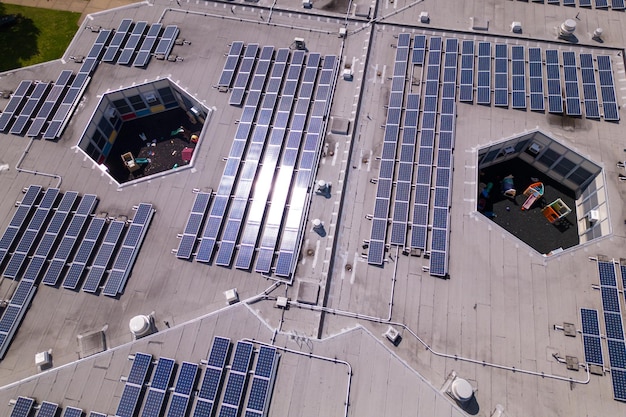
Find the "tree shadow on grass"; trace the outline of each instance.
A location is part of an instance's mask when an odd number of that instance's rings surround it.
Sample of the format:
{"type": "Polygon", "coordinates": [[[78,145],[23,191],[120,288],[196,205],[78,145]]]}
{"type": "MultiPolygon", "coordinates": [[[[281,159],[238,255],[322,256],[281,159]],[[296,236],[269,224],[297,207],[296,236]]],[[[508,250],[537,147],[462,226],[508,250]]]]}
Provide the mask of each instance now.
{"type": "MultiPolygon", "coordinates": [[[[22,67],[22,62],[27,60],[39,53],[37,42],[40,31],[35,25],[33,21],[30,19],[18,14],[14,23],[0,28],[0,55],[3,59],[0,59],[0,72],[22,67]]],[[[4,9],[0,3],[0,17],[3,16],[4,9]]]]}

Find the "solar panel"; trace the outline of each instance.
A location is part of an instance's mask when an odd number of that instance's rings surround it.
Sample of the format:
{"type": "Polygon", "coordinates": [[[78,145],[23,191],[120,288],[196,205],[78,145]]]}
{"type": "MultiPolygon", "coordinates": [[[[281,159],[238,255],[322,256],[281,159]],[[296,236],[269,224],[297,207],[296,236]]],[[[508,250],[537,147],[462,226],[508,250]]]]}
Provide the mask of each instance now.
{"type": "Polygon", "coordinates": [[[259,50],[259,44],[248,44],[245,49],[242,62],[236,77],[233,90],[229,102],[230,105],[240,106],[243,101],[245,91],[250,81],[251,77],[252,68],[259,50]]]}
{"type": "Polygon", "coordinates": [[[107,417],[107,414],[102,413],[94,411],[91,411],[89,415],[89,417],[107,417]]]}
{"type": "Polygon", "coordinates": [[[601,287],[601,292],[603,307],[605,312],[615,312],[619,313],[620,309],[617,289],[612,287],[605,287],[601,287]]]}
{"type": "Polygon", "coordinates": [[[36,417],[55,417],[58,410],[58,404],[46,401],[43,401],[40,406],[38,411],[36,417]]]}
{"type": "Polygon", "coordinates": [[[611,8],[614,10],[623,10],[626,8],[624,0],[612,0],[611,3],[611,8]]]}
{"type": "Polygon", "coordinates": [[[580,98],[578,84],[578,80],[575,53],[570,51],[564,51],[563,54],[566,101],[566,111],[568,115],[578,116],[582,115],[580,103],[580,98]]]}
{"type": "Polygon", "coordinates": [[[495,44],[495,55],[496,53],[495,61],[494,94],[494,105],[497,106],[508,107],[508,49],[506,44],[495,44]]]}
{"type": "Polygon", "coordinates": [[[151,364],[152,359],[152,355],[143,353],[137,352],[134,357],[130,372],[127,379],[127,383],[141,385],[145,382],[146,376],[151,364]]]}
{"type": "Polygon", "coordinates": [[[604,9],[608,8],[608,0],[596,0],[595,5],[595,7],[600,9],[604,9]]]}
{"type": "Polygon", "coordinates": [[[214,402],[204,400],[199,398],[196,402],[194,410],[193,417],[212,417],[214,402]]]}
{"type": "Polygon", "coordinates": [[[148,391],[141,415],[143,417],[161,417],[164,402],[166,394],[166,390],[156,390],[151,388],[148,391]]]}
{"type": "MultiPolygon", "coordinates": [[[[73,262],[68,270],[63,283],[64,288],[72,289],[76,288],[81,277],[86,264],[90,257],[97,241],[104,227],[106,220],[102,218],[93,218],[90,223],[84,236],[83,240],[80,244],[76,252],[73,262]]],[[[61,274],[61,269],[65,264],[65,260],[60,259],[55,262],[54,259],[44,277],[43,282],[48,285],[55,285],[61,274]],[[61,263],[61,268],[58,267],[60,261],[61,263]],[[53,268],[55,264],[58,266],[53,268]]]]}
{"type": "Polygon", "coordinates": [[[599,323],[598,318],[598,314],[597,310],[581,308],[582,333],[590,335],[600,336],[599,323]]]}
{"type": "Polygon", "coordinates": [[[171,399],[167,414],[168,417],[185,417],[189,403],[189,397],[187,396],[181,395],[177,393],[174,393],[171,399]]]}
{"type": "Polygon", "coordinates": [[[118,404],[118,407],[115,415],[118,417],[133,417],[138,404],[140,394],[142,389],[141,386],[126,384],[124,387],[122,395],[118,404]]]}
{"type": "Polygon", "coordinates": [[[459,101],[464,102],[472,102],[473,100],[474,65],[474,42],[470,40],[464,40],[462,43],[461,66],[460,78],[459,101]]]}
{"type": "Polygon", "coordinates": [[[231,372],[229,375],[225,390],[224,395],[222,402],[222,410],[226,404],[238,408],[241,401],[245,382],[246,380],[246,374],[234,373],[231,372]]]}
{"type": "Polygon", "coordinates": [[[602,350],[601,346],[600,337],[587,335],[583,335],[583,340],[585,357],[585,361],[590,364],[594,364],[602,366],[603,364],[602,350]]]}
{"type": "Polygon", "coordinates": [[[424,65],[425,50],[426,42],[426,35],[416,35],[414,38],[414,43],[412,57],[412,61],[411,59],[412,64],[420,65],[424,65]]]}
{"type": "Polygon", "coordinates": [[[604,315],[606,330],[606,337],[612,339],[620,340],[624,340],[624,333],[621,316],[619,313],[605,312],[604,315]]]}
{"type": "Polygon", "coordinates": [[[130,64],[133,56],[139,47],[139,43],[145,33],[148,26],[148,23],[144,21],[138,21],[135,25],[117,61],[119,64],[126,65],[130,64]]]}
{"type": "Polygon", "coordinates": [[[255,377],[271,378],[275,372],[275,368],[277,356],[277,352],[276,348],[265,346],[261,346],[259,352],[255,369],[255,377]]]}
{"type": "Polygon", "coordinates": [[[33,82],[29,80],[23,80],[19,84],[2,113],[0,113],[0,133],[8,129],[13,120],[27,100],[27,95],[33,82]]]}
{"type": "Polygon", "coordinates": [[[32,408],[34,404],[34,399],[26,397],[19,396],[16,401],[11,412],[10,417],[28,417],[32,408]]]}
{"type": "Polygon", "coordinates": [[[117,29],[102,59],[105,62],[114,62],[116,58],[118,52],[120,48],[124,42],[128,34],[128,32],[132,24],[132,19],[123,19],[117,29]]]}
{"type": "Polygon", "coordinates": [[[253,345],[249,342],[239,341],[236,346],[234,354],[233,361],[231,368],[231,372],[240,372],[245,373],[249,370],[252,354],[253,349],[253,345]]]}
{"type": "Polygon", "coordinates": [[[579,6],[582,7],[587,7],[591,8],[592,7],[591,0],[579,0],[579,6]]]}
{"type": "Polygon", "coordinates": [[[429,266],[429,273],[434,276],[445,277],[447,273],[447,266],[448,262],[447,257],[447,253],[442,251],[431,251],[429,266]]]}
{"type": "Polygon", "coordinates": [[[88,292],[95,292],[98,288],[111,259],[115,248],[122,234],[125,223],[121,221],[113,221],[105,234],[103,241],[96,254],[83,287],[83,291],[88,292]]]}
{"type": "Polygon", "coordinates": [[[167,59],[173,47],[177,37],[179,33],[179,29],[177,25],[167,25],[164,30],[154,52],[155,55],[160,55],[167,59]]]}
{"type": "Polygon", "coordinates": [[[601,55],[597,56],[598,72],[602,100],[603,114],[604,119],[608,121],[619,121],[619,116],[616,98],[610,56],[605,55],[601,55]]]}
{"type": "Polygon", "coordinates": [[[541,48],[528,48],[529,66],[529,76],[530,98],[530,109],[533,111],[544,111],[543,74],[543,66],[541,56],[541,48]]]}
{"type": "Polygon", "coordinates": [[[512,62],[512,108],[517,109],[526,109],[525,63],[525,58],[524,47],[519,45],[514,45],[511,50],[512,62]]]}
{"type": "Polygon", "coordinates": [[[548,88],[548,109],[550,113],[563,113],[563,107],[561,87],[558,51],[554,50],[546,50],[546,65],[548,88]]]}
{"type": "Polygon", "coordinates": [[[477,104],[490,104],[491,80],[491,44],[488,42],[479,42],[478,47],[478,64],[477,104]]]}
{"type": "Polygon", "coordinates": [[[74,407],[68,406],[67,406],[63,414],[63,417],[82,417],[83,411],[82,409],[74,407]]]}
{"type": "Polygon", "coordinates": [[[585,117],[593,119],[599,119],[600,117],[598,100],[595,77],[595,72],[593,62],[593,58],[591,54],[580,54],[580,61],[585,111],[585,117]]]}
{"type": "Polygon", "coordinates": [[[230,347],[230,339],[221,337],[215,337],[213,341],[210,353],[208,359],[208,366],[211,366],[219,368],[223,368],[224,366],[227,354],[230,347]]]}
{"type": "Polygon", "coordinates": [[[157,42],[158,37],[163,26],[159,23],[155,23],[150,26],[147,34],[142,43],[135,59],[132,66],[139,67],[145,67],[148,63],[151,57],[153,49],[154,49],[157,42]]]}
{"type": "Polygon", "coordinates": [[[45,101],[45,97],[50,83],[35,82],[35,86],[26,103],[20,112],[15,122],[10,130],[10,134],[21,135],[25,129],[26,125],[30,120],[32,116],[39,107],[45,101]]]}
{"type": "Polygon", "coordinates": [[[615,268],[614,264],[611,262],[598,261],[598,272],[601,286],[606,286],[617,287],[617,282],[615,268]]]}
{"type": "Polygon", "coordinates": [[[626,370],[618,369],[611,369],[611,376],[613,385],[614,395],[614,399],[621,401],[626,401],[626,370]]]}

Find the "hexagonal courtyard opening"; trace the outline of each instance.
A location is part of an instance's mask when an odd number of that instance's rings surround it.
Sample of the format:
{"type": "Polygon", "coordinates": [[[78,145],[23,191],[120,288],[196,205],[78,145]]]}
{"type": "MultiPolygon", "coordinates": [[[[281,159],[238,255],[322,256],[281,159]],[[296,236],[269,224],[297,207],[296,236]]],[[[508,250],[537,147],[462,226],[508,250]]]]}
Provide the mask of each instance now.
{"type": "Polygon", "coordinates": [[[193,165],[195,149],[201,141],[204,124],[210,111],[169,79],[161,79],[156,81],[104,94],[81,138],[78,147],[94,161],[120,185],[125,185],[167,174],[179,169],[193,165]]]}
{"type": "Polygon", "coordinates": [[[610,233],[610,228],[602,168],[592,161],[540,131],[533,131],[478,149],[478,187],[477,210],[497,224],[542,254],[554,254],[610,233]]]}

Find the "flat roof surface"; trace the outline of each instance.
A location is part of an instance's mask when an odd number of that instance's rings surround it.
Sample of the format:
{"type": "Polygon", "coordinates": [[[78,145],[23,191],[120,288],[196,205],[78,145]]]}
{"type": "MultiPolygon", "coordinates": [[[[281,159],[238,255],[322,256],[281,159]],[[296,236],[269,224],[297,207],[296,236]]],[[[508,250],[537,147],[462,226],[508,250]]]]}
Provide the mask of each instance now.
{"type": "MultiPolygon", "coordinates": [[[[68,57],[86,55],[98,35],[85,27],[117,28],[123,18],[178,25],[186,44],[175,46],[172,53],[184,59],[175,62],[152,60],[145,69],[100,63],[59,141],[47,141],[0,133],[1,162],[10,168],[0,172],[0,231],[7,227],[23,188],[33,184],[99,195],[98,215],[133,218],[133,207],[142,202],[152,203],[156,211],[123,294],[114,298],[41,285],[0,366],[0,405],[21,396],[114,415],[130,366],[128,355],[139,351],[197,363],[206,358],[214,335],[277,345],[281,353],[269,416],[344,415],[357,416],[400,415],[464,416],[465,412],[444,390],[452,372],[471,383],[476,398],[470,413],[489,417],[499,404],[507,415],[619,415],[626,405],[613,399],[611,374],[590,375],[584,366],[575,371],[566,369],[565,356],[573,356],[584,362],[582,336],[566,337],[561,326],[571,322],[580,331],[580,308],[602,310],[597,265],[591,258],[603,255],[616,260],[625,257],[624,186],[615,162],[626,159],[621,123],[457,102],[451,207],[448,280],[429,275],[427,258],[404,255],[401,248],[390,247],[382,267],[368,265],[364,240],[369,240],[378,173],[398,33],[403,32],[611,56],[618,105],[626,99],[623,54],[625,13],[523,1],[445,0],[317,3],[309,10],[294,0],[235,2],[157,0],[91,14],[84,22],[61,60],[0,74],[0,90],[14,90],[21,80],[55,80],[61,70],[80,68],[68,57]],[[316,177],[332,184],[330,198],[312,195],[293,285],[280,284],[259,274],[177,259],[174,254],[197,191],[217,190],[242,109],[228,105],[229,96],[216,88],[231,41],[287,48],[298,38],[304,38],[308,51],[341,57],[340,70],[349,64],[355,79],[345,82],[338,71],[329,117],[350,120],[350,135],[331,134],[329,123],[316,177]],[[537,128],[601,166],[610,231],[606,236],[546,258],[476,211],[478,149],[537,128]],[[195,154],[194,167],[121,189],[76,147],[103,93],[167,77],[212,111],[195,154]],[[77,336],[104,329],[107,351],[80,360],[77,336]],[[135,341],[127,328],[132,317],[153,312],[158,333],[135,341]],[[577,44],[556,38],[557,28],[564,20],[576,18],[577,44]],[[51,349],[54,367],[40,374],[34,363],[35,354],[51,349]],[[383,335],[391,325],[400,332],[402,341],[395,347],[383,335]],[[242,301],[228,307],[223,292],[235,287],[242,301]],[[274,308],[278,295],[291,298],[289,310],[274,308]],[[313,218],[324,222],[325,237],[310,229],[313,218]],[[596,27],[604,28],[603,43],[591,39],[596,27]],[[522,22],[522,34],[511,33],[512,21],[522,22]],[[419,24],[421,11],[430,13],[429,24],[419,24]],[[354,15],[355,7],[361,15],[369,6],[371,19],[354,15]],[[347,27],[348,37],[339,37],[339,28],[347,27]]],[[[0,284],[1,298],[9,299],[18,282],[4,278],[0,284]]],[[[422,75],[415,73],[405,91],[420,92],[422,75]]],[[[602,340],[606,368],[609,362],[606,341],[602,340]]],[[[11,408],[5,407],[0,413],[9,416],[11,408]]]]}

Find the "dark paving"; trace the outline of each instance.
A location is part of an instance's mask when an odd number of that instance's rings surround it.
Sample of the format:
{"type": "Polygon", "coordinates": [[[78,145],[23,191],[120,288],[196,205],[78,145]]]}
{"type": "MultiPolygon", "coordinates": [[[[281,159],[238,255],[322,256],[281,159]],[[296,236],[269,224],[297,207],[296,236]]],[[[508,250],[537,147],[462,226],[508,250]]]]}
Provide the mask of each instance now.
{"type": "Polygon", "coordinates": [[[479,183],[493,183],[493,187],[488,199],[482,202],[479,195],[479,210],[481,202],[485,205],[481,212],[489,217],[491,212],[496,216],[492,220],[541,253],[546,254],[553,250],[561,247],[565,249],[577,245],[579,241],[576,224],[575,203],[573,192],[559,183],[547,177],[539,171],[528,164],[518,159],[514,159],[481,170],[481,177],[479,183]],[[560,221],[559,225],[549,223],[542,213],[542,208],[551,203],[560,197],[572,211],[560,221]],[[544,183],[544,196],[536,201],[530,210],[522,211],[521,207],[527,198],[522,194],[530,184],[536,182],[533,177],[544,183]],[[501,193],[502,179],[509,175],[514,175],[514,183],[517,194],[515,198],[508,198],[501,193]]]}
{"type": "Polygon", "coordinates": [[[190,141],[191,134],[199,134],[202,128],[201,123],[192,124],[184,110],[178,108],[146,117],[124,122],[119,134],[105,163],[111,175],[120,183],[155,174],[186,165],[182,158],[182,150],[186,147],[194,148],[195,144],[190,141]],[[149,162],[141,165],[139,170],[130,173],[122,161],[121,155],[130,151],[135,158],[146,158],[149,162]],[[186,130],[174,136],[170,134],[181,126],[186,130]],[[143,141],[139,135],[143,133],[147,137],[147,141],[143,141]]]}

